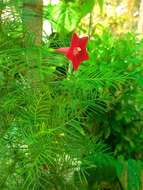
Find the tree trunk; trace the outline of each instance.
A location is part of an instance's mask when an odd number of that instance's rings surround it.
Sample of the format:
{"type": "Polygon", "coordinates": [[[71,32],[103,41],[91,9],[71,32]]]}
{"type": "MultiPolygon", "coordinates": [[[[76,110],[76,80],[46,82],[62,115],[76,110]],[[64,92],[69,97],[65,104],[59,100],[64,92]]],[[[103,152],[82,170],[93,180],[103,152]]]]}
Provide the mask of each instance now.
{"type": "Polygon", "coordinates": [[[0,33],[2,30],[2,15],[3,7],[2,9],[3,4],[3,0],[1,0],[0,6],[1,4],[0,9],[0,33]]]}
{"type": "Polygon", "coordinates": [[[140,5],[139,15],[138,26],[138,31],[139,33],[143,33],[143,0],[141,0],[140,5]]]}
{"type": "Polygon", "coordinates": [[[43,22],[43,0],[23,0],[23,10],[22,14],[24,38],[23,46],[28,49],[28,55],[26,52],[26,61],[30,66],[30,70],[29,68],[26,75],[29,80],[30,82],[31,80],[31,85],[34,87],[40,80],[40,76],[39,71],[37,68],[40,63],[40,61],[39,56],[40,58],[39,51],[40,53],[38,46],[40,46],[42,42],[42,38],[43,22]],[[38,47],[36,48],[32,48],[36,46],[38,47]]]}
{"type": "MultiPolygon", "coordinates": [[[[43,0],[23,0],[23,20],[24,28],[26,28],[27,33],[33,36],[34,38],[34,44],[36,45],[40,45],[42,41],[42,35],[43,21],[42,16],[43,18],[43,0]]],[[[25,43],[27,43],[26,41],[25,43]]]]}

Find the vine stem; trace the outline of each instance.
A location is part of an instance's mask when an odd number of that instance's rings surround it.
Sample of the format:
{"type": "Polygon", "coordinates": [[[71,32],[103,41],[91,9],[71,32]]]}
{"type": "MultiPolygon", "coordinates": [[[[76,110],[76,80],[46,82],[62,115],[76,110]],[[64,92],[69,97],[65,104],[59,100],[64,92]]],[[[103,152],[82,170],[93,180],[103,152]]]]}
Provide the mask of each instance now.
{"type": "Polygon", "coordinates": [[[74,73],[72,63],[70,61],[68,68],[68,72],[67,73],[68,75],[67,76],[68,81],[72,75],[73,76],[74,73]]]}

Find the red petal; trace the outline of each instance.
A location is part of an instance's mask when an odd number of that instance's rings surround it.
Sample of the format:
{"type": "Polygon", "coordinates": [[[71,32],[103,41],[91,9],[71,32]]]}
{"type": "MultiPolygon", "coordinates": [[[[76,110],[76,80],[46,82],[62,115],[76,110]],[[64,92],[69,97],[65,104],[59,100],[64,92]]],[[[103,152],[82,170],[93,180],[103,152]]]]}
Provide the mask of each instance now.
{"type": "Polygon", "coordinates": [[[84,51],[83,49],[80,55],[79,54],[79,59],[81,62],[85,60],[88,60],[89,58],[89,56],[85,48],[84,51]]]}
{"type": "Polygon", "coordinates": [[[74,49],[74,48],[79,46],[79,38],[77,34],[75,33],[74,32],[71,40],[70,48],[73,49],[74,49]]]}
{"type": "Polygon", "coordinates": [[[66,55],[68,54],[69,48],[59,48],[55,50],[58,52],[63,53],[66,55]]]}
{"type": "Polygon", "coordinates": [[[80,61],[77,57],[74,57],[73,61],[72,59],[73,67],[74,71],[77,71],[79,66],[81,62],[80,61]]]}
{"type": "Polygon", "coordinates": [[[66,56],[67,56],[68,59],[73,61],[75,56],[73,55],[73,51],[70,47],[69,50],[66,56]]]}
{"type": "Polygon", "coordinates": [[[88,37],[87,36],[85,37],[80,38],[79,42],[79,46],[83,49],[86,49],[87,44],[88,40],[88,37]]]}

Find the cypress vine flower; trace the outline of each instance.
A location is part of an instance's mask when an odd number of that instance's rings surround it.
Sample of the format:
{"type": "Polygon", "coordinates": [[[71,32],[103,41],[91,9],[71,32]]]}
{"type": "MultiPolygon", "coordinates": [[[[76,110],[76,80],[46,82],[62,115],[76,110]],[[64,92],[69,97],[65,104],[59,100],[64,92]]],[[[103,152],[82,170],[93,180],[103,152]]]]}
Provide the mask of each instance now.
{"type": "Polygon", "coordinates": [[[59,48],[55,50],[58,52],[63,53],[64,53],[67,58],[72,61],[74,71],[78,71],[77,70],[81,62],[85,61],[83,60],[88,60],[89,58],[86,48],[87,42],[88,42],[88,38],[87,36],[85,37],[80,38],[76,33],[74,33],[71,40],[70,47],[59,48]]]}

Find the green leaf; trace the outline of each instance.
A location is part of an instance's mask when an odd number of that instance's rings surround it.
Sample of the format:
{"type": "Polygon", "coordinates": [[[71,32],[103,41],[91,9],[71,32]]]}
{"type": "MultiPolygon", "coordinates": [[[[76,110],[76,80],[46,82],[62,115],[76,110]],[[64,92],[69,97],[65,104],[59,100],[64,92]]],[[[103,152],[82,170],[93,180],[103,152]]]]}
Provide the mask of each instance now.
{"type": "Polygon", "coordinates": [[[140,190],[140,175],[138,162],[132,159],[131,159],[129,160],[128,161],[128,190],[140,190]]]}
{"type": "Polygon", "coordinates": [[[119,161],[116,163],[116,167],[117,175],[119,179],[120,183],[121,183],[124,190],[140,190],[141,188],[141,182],[142,180],[140,175],[142,170],[142,163],[138,161],[131,159],[127,160],[129,161],[119,161]]]}
{"type": "Polygon", "coordinates": [[[69,2],[69,3],[60,2],[58,5],[54,6],[51,10],[50,16],[52,19],[53,25],[56,30],[57,31],[61,33],[63,33],[70,32],[74,30],[78,24],[80,15],[78,7],[73,3],[69,2]]]}
{"type": "Polygon", "coordinates": [[[87,14],[91,12],[96,2],[96,0],[92,0],[88,1],[90,0],[85,0],[83,4],[80,5],[80,9],[81,17],[83,17],[87,15],[87,14]]]}
{"type": "Polygon", "coordinates": [[[97,0],[97,2],[99,6],[101,11],[103,10],[104,0],[97,0]]]}

